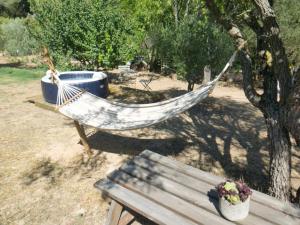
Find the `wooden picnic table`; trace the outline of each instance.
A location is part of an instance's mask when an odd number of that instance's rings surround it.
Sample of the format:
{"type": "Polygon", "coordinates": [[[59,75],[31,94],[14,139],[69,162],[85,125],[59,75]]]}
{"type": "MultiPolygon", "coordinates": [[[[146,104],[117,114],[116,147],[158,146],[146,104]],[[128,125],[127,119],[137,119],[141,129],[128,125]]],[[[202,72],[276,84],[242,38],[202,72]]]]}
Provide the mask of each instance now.
{"type": "MultiPolygon", "coordinates": [[[[112,201],[107,220],[105,225],[114,225],[139,224],[134,221],[136,215],[143,216],[156,224],[167,225],[183,225],[212,224],[216,225],[237,224],[223,218],[218,210],[218,198],[215,186],[226,179],[200,170],[152,152],[146,149],[139,155],[135,157],[122,166],[117,170],[108,175],[108,178],[99,181],[95,183],[95,187],[101,190],[103,194],[111,198],[112,201]]],[[[282,202],[268,195],[253,190],[250,203],[250,211],[247,218],[236,223],[248,225],[252,224],[259,225],[273,224],[282,225],[300,225],[300,209],[293,204],[282,202]]]]}

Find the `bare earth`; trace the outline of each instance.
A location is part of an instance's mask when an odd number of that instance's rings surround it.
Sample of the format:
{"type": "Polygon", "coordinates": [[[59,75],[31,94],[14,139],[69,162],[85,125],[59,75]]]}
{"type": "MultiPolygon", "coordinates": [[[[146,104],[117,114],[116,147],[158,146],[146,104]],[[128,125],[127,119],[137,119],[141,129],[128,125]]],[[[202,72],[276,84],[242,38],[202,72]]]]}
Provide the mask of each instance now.
{"type": "MultiPolygon", "coordinates": [[[[79,138],[71,120],[55,113],[38,108],[31,104],[24,101],[29,97],[41,94],[39,81],[30,82],[0,85],[0,225],[14,224],[19,225],[55,225],[104,224],[108,206],[108,201],[104,201],[98,191],[93,187],[94,183],[119,166],[129,157],[137,154],[146,148],[159,153],[207,171],[220,175],[236,178],[242,178],[254,188],[265,191],[268,156],[265,125],[261,114],[249,104],[242,90],[234,87],[218,86],[209,98],[185,113],[177,117],[152,127],[131,131],[110,133],[89,129],[89,138],[95,153],[92,159],[87,159],[82,153],[83,148],[79,143],[79,138]]],[[[165,77],[153,81],[150,85],[153,90],[150,94],[136,89],[143,89],[137,79],[131,83],[112,85],[114,94],[111,98],[126,100],[130,102],[144,102],[146,97],[152,98],[154,93],[159,90],[159,98],[167,98],[183,93],[186,87],[185,83],[165,77]]],[[[293,187],[297,189],[300,185],[300,151],[293,151],[293,187]]]]}

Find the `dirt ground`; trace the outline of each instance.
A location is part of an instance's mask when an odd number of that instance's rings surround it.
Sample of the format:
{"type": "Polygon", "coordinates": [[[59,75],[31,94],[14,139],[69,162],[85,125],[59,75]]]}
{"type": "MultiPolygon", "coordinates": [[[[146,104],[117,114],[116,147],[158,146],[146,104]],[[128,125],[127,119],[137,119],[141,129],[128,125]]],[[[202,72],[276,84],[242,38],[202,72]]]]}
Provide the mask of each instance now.
{"type": "MultiPolygon", "coordinates": [[[[102,199],[100,193],[93,187],[94,183],[119,166],[128,158],[139,153],[144,149],[151,150],[215,174],[236,178],[242,178],[254,188],[260,190],[265,191],[267,177],[268,157],[266,134],[266,130],[261,113],[249,104],[241,89],[219,85],[208,99],[177,117],[151,127],[132,131],[106,133],[88,128],[89,140],[95,153],[91,159],[87,159],[83,154],[83,148],[79,143],[79,137],[71,121],[61,115],[38,108],[25,101],[28,97],[40,95],[41,91],[39,81],[32,81],[24,83],[0,84],[0,215],[0,225],[55,225],[104,224],[108,206],[108,202],[102,199]]],[[[113,98],[129,102],[146,102],[155,99],[169,98],[184,93],[186,83],[165,77],[157,77],[150,85],[152,92],[145,92],[139,81],[142,77],[112,85],[113,98]]],[[[292,180],[294,189],[300,186],[300,152],[293,150],[293,163],[292,180]]]]}

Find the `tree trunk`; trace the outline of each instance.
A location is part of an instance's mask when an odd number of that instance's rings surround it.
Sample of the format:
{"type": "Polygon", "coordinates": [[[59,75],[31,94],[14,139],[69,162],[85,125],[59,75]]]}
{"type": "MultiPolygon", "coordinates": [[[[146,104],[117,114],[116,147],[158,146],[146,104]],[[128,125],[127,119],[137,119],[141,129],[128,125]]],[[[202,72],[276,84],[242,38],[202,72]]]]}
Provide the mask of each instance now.
{"type": "Polygon", "coordinates": [[[189,12],[190,2],[190,0],[187,0],[186,5],[185,14],[184,12],[184,17],[188,16],[189,12]]]}
{"type": "Polygon", "coordinates": [[[190,80],[188,80],[188,89],[187,87],[188,91],[188,92],[193,91],[194,87],[194,83],[195,85],[194,81],[190,80]]]}
{"type": "Polygon", "coordinates": [[[178,4],[178,0],[173,0],[172,3],[173,14],[174,16],[176,29],[178,27],[179,19],[179,11],[178,4]]]}
{"type": "Polygon", "coordinates": [[[287,118],[287,123],[289,126],[289,130],[295,140],[298,147],[300,147],[300,69],[298,69],[298,70],[294,75],[294,87],[293,94],[290,99],[291,110],[290,111],[287,118]]]}
{"type": "Polygon", "coordinates": [[[290,197],[290,184],[291,162],[291,145],[288,131],[284,127],[280,119],[279,113],[274,111],[271,116],[265,118],[266,123],[270,142],[270,149],[273,149],[270,152],[269,185],[269,193],[273,196],[284,201],[289,201],[290,197]]]}
{"type": "MultiPolygon", "coordinates": [[[[249,101],[263,112],[265,118],[270,144],[269,194],[283,201],[289,201],[290,197],[291,150],[291,145],[289,137],[288,127],[286,118],[288,118],[291,107],[289,99],[292,92],[292,85],[291,74],[288,65],[288,61],[282,41],[279,35],[279,28],[274,11],[270,4],[274,1],[262,0],[252,0],[257,9],[249,13],[245,18],[245,23],[256,33],[258,40],[257,50],[262,50],[266,53],[271,54],[270,60],[264,60],[258,63],[263,67],[262,73],[264,81],[264,93],[261,95],[255,91],[254,80],[255,74],[253,71],[253,63],[248,50],[241,51],[239,55],[241,60],[241,64],[243,69],[243,85],[244,91],[249,101]],[[280,97],[278,102],[277,98],[277,81],[279,81],[280,87],[280,97]]],[[[206,0],[206,4],[208,8],[222,26],[227,30],[229,34],[235,41],[237,46],[241,46],[245,39],[239,27],[232,20],[227,18],[214,0],[206,0]]]]}

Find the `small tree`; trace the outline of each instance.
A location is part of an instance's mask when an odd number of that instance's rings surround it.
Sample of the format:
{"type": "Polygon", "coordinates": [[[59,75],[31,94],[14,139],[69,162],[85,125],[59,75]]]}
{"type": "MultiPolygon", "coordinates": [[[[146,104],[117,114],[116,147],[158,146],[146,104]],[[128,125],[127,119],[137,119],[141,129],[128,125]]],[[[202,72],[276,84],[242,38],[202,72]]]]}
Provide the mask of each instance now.
{"type": "Polygon", "coordinates": [[[214,71],[218,71],[232,52],[233,48],[232,42],[226,32],[222,32],[215,24],[208,20],[207,12],[203,4],[197,5],[200,1],[196,0],[186,1],[176,1],[178,0],[156,2],[156,1],[143,0],[139,1],[134,4],[134,15],[135,20],[139,20],[141,14],[143,19],[138,22],[144,33],[144,45],[149,52],[150,71],[160,72],[161,68],[165,66],[170,68],[178,74],[180,79],[188,81],[188,90],[191,91],[195,83],[199,83],[202,78],[204,65],[211,65],[214,71]],[[145,7],[149,8],[148,12],[145,7]]]}
{"type": "Polygon", "coordinates": [[[38,45],[36,39],[30,35],[26,25],[26,19],[23,19],[17,18],[15,19],[9,19],[5,20],[1,25],[0,23],[0,36],[1,42],[0,49],[7,52],[12,55],[24,55],[33,54],[38,49],[38,45]]]}
{"type": "Polygon", "coordinates": [[[192,16],[188,16],[179,24],[174,36],[176,41],[175,46],[174,63],[177,73],[180,77],[188,82],[188,91],[192,91],[195,83],[201,82],[203,75],[203,70],[206,65],[210,65],[214,72],[220,71],[222,67],[233,52],[233,48],[232,43],[227,34],[222,32],[213,24],[205,18],[199,18],[192,16]]]}

